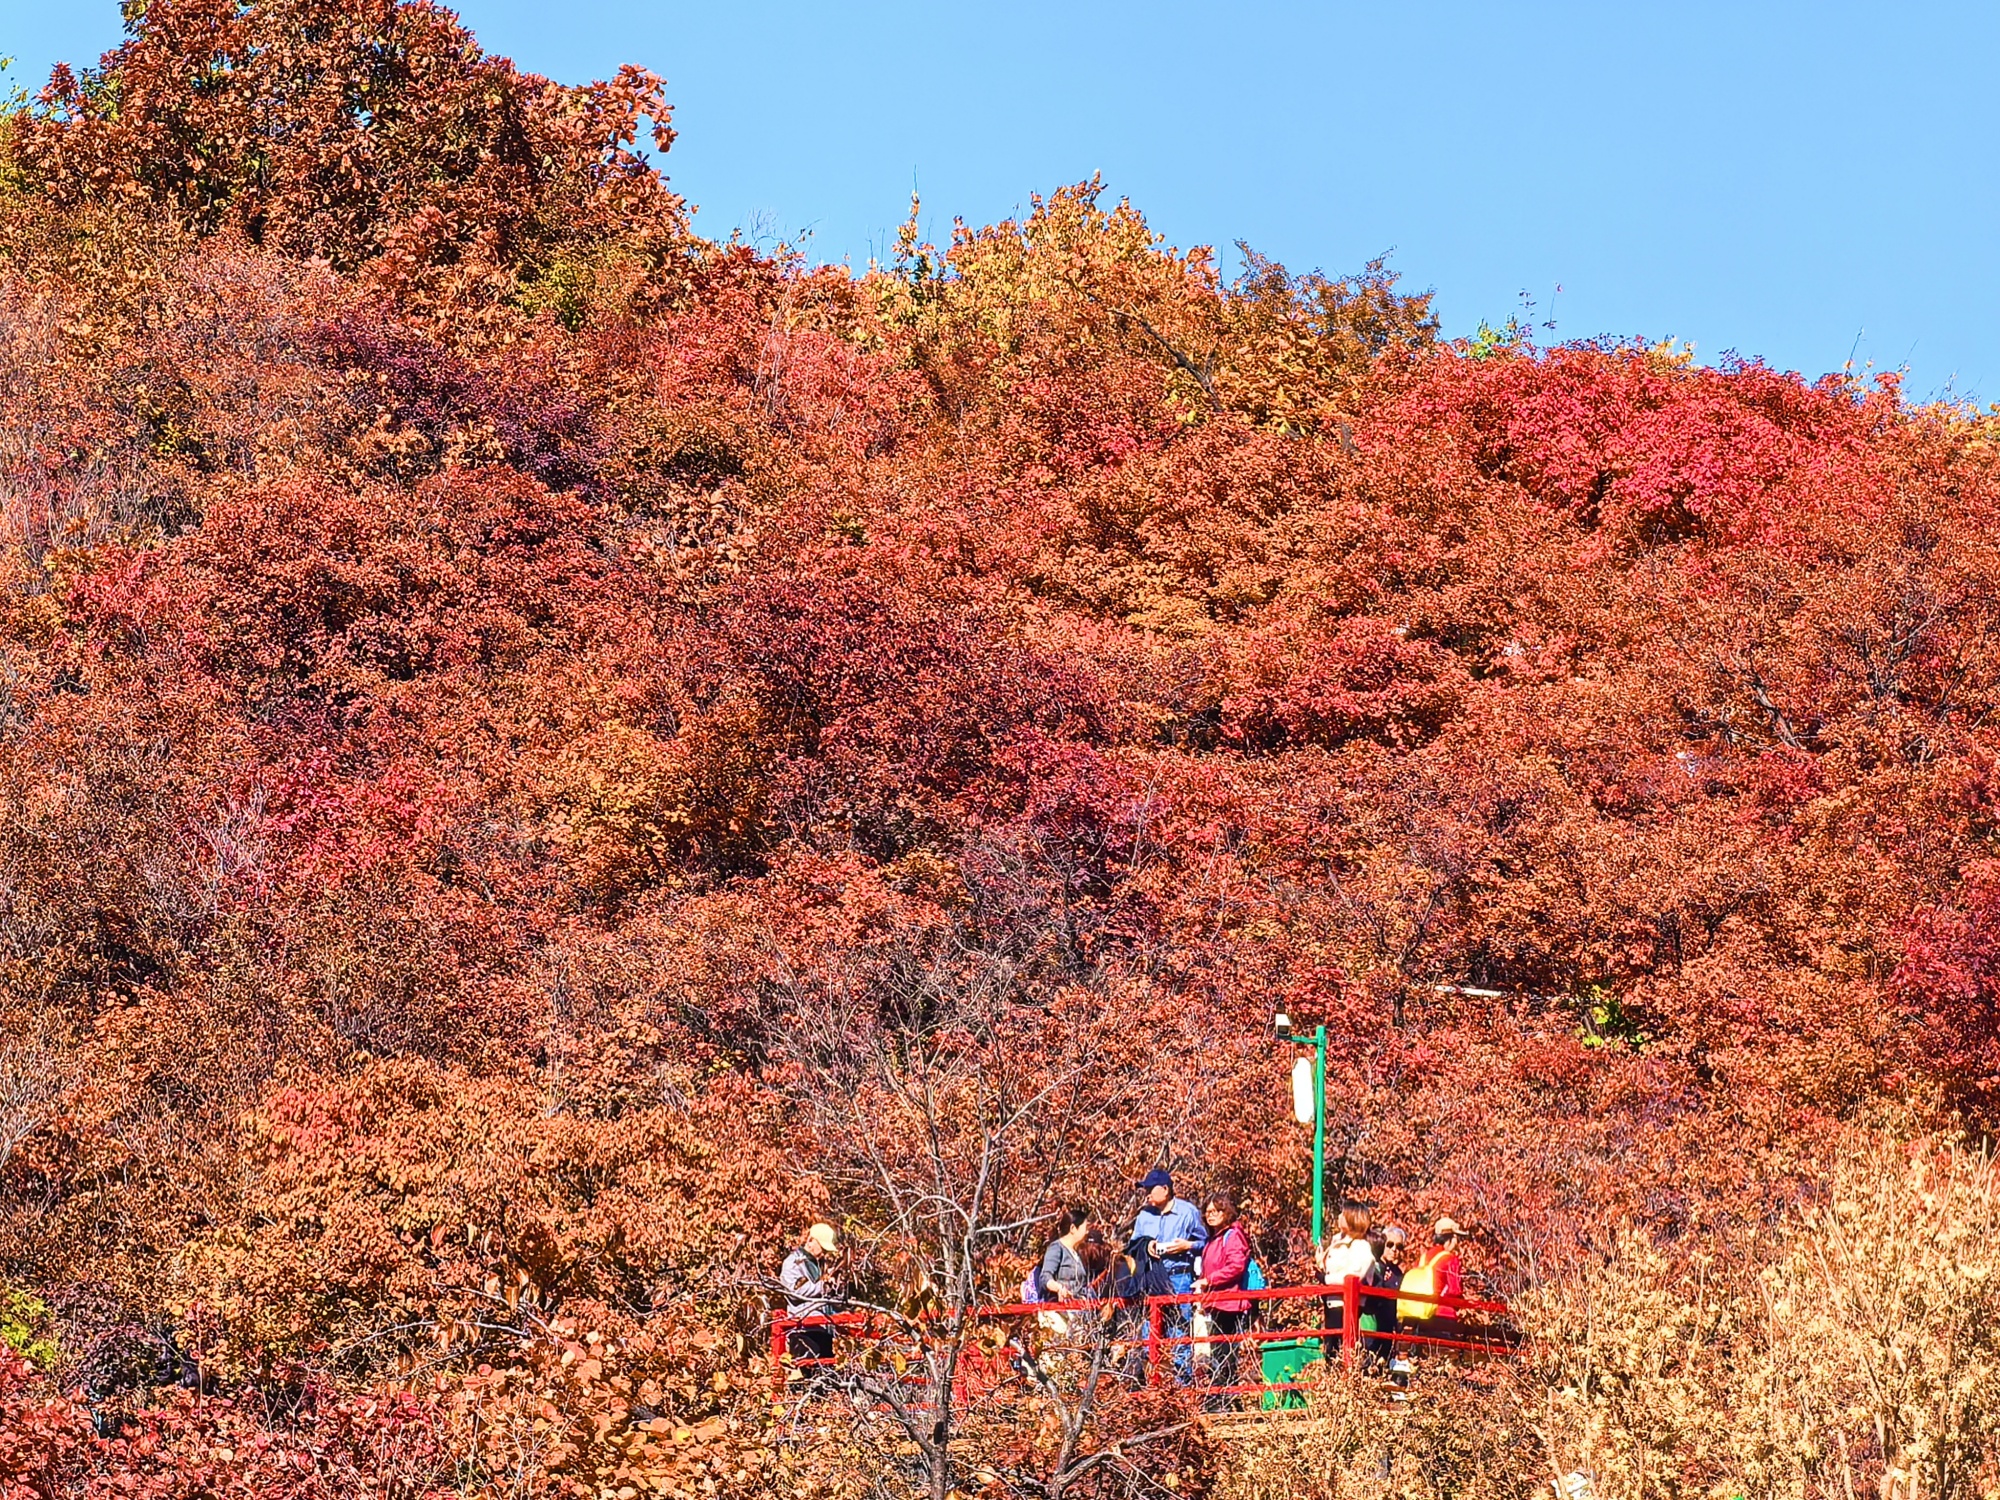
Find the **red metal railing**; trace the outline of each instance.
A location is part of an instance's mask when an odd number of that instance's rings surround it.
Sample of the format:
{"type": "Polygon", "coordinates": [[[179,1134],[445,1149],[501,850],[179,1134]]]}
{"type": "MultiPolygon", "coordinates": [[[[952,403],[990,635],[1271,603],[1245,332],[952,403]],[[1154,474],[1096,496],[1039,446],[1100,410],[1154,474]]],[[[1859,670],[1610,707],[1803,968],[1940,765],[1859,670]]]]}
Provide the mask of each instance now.
{"type": "MultiPolygon", "coordinates": [[[[970,1320],[979,1324],[1045,1314],[1103,1316],[1108,1312],[1145,1310],[1144,1344],[1146,1382],[1161,1384],[1173,1351],[1185,1346],[1234,1346],[1256,1352],[1268,1343],[1320,1340],[1323,1354],[1329,1340],[1337,1340],[1342,1362],[1352,1367],[1363,1342],[1410,1349],[1431,1348],[1489,1357],[1509,1357],[1519,1352],[1519,1340],[1510,1331],[1483,1323],[1469,1327],[1461,1321],[1467,1313],[1481,1319],[1506,1317],[1506,1303],[1366,1286],[1352,1275],[1341,1283],[1249,1290],[1235,1289],[1148,1297],[1140,1304],[1115,1299],[999,1305],[975,1309],[970,1320]],[[1308,1300],[1323,1310],[1318,1326],[1303,1324],[1196,1334],[1172,1314],[1178,1308],[1212,1307],[1219,1302],[1277,1305],[1308,1300]],[[1389,1329],[1362,1329],[1363,1314],[1400,1303],[1428,1304],[1434,1311],[1421,1332],[1406,1330],[1399,1317],[1389,1329]],[[1325,1322],[1338,1309],[1338,1322],[1325,1322]]],[[[839,1358],[792,1357],[789,1334],[798,1329],[826,1327],[838,1338],[884,1343],[893,1336],[891,1320],[880,1314],[848,1312],[814,1317],[775,1316],[771,1326],[774,1390],[782,1398],[788,1370],[839,1364],[839,1358]]],[[[1260,1361],[1257,1381],[1219,1385],[1190,1378],[1180,1383],[1206,1394],[1247,1394],[1300,1389],[1302,1381],[1264,1381],[1260,1361]]],[[[1189,1376],[1198,1363],[1191,1355],[1189,1376]]]]}
{"type": "MultiPolygon", "coordinates": [[[[1183,1346],[1234,1344],[1254,1351],[1269,1343],[1305,1340],[1338,1341],[1342,1362],[1351,1368],[1363,1343],[1379,1343],[1393,1347],[1453,1350],[1485,1356],[1513,1356],[1520,1344],[1508,1330],[1482,1325],[1470,1329],[1459,1325],[1463,1314],[1502,1318],[1510,1311],[1505,1303],[1365,1286],[1358,1277],[1348,1276],[1341,1284],[1266,1289],[1254,1292],[1234,1290],[1148,1298],[1147,1382],[1158,1385],[1166,1372],[1161,1352],[1183,1346]],[[1338,1307],[1338,1323],[1245,1330],[1235,1334],[1185,1332],[1169,1335],[1165,1332],[1168,1308],[1206,1306],[1222,1302],[1278,1302],[1312,1300],[1329,1312],[1338,1307]],[[1392,1327],[1373,1329],[1360,1326],[1369,1303],[1393,1305],[1406,1301],[1429,1305],[1434,1310],[1423,1334],[1403,1329],[1399,1318],[1392,1327]],[[1449,1334],[1440,1325],[1440,1318],[1450,1320],[1449,1334]]],[[[1189,1380],[1188,1387],[1212,1394],[1240,1394],[1301,1389],[1303,1382],[1264,1381],[1259,1380],[1222,1385],[1189,1380]]]]}

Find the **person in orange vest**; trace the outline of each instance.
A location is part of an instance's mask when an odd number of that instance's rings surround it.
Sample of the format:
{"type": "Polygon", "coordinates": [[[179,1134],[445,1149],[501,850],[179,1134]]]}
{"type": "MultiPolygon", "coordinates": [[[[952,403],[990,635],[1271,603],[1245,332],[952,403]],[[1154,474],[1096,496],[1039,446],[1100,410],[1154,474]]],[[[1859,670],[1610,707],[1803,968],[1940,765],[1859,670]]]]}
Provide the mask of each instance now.
{"type": "Polygon", "coordinates": [[[1432,1227],[1432,1247],[1421,1256],[1416,1264],[1405,1271],[1400,1288],[1405,1295],[1397,1304],[1398,1319],[1413,1333],[1422,1337],[1452,1339],[1458,1336],[1458,1310],[1451,1301],[1433,1302],[1412,1300],[1408,1293],[1428,1294],[1449,1300],[1463,1297],[1463,1276],[1459,1245],[1465,1234],[1457,1222],[1448,1216],[1439,1218],[1432,1227]]]}

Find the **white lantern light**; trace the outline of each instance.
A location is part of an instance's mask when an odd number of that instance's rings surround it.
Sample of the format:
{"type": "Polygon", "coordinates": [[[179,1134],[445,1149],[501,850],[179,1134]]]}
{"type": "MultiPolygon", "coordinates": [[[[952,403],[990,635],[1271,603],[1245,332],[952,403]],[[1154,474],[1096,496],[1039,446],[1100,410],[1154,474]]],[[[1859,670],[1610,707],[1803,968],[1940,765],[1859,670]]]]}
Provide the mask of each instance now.
{"type": "Polygon", "coordinates": [[[1314,1063],[1310,1056],[1301,1055],[1296,1059],[1292,1073],[1292,1095],[1295,1117],[1300,1124],[1312,1124],[1315,1116],[1314,1063]]]}

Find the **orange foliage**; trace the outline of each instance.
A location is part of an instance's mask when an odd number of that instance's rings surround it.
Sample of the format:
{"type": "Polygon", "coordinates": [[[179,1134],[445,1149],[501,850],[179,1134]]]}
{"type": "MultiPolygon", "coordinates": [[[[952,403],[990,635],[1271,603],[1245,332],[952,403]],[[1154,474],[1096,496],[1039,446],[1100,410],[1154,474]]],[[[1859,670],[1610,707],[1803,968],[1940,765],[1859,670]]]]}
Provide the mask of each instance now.
{"type": "MultiPolygon", "coordinates": [[[[1250,258],[1234,285],[1086,183],[856,279],[695,240],[635,134],[668,112],[650,76],[564,90],[480,53],[448,13],[417,0],[157,0],[97,71],[64,72],[0,134],[0,876],[0,1280],[44,1302],[56,1369],[0,1368],[0,1493],[522,1493],[746,1485],[781,1462],[735,1316],[811,1217],[845,1224],[879,1289],[923,1259],[861,1157],[897,1115],[825,1111],[827,1016],[864,1016],[849,1036],[932,1041],[940,995],[998,1004],[964,1050],[1015,1087],[1078,1079],[1077,1138],[1035,1134],[1005,1187],[1028,1218],[1079,1198],[1118,1210],[1148,1165],[1243,1190],[1272,1264],[1302,1252],[1306,1162],[1267,1029],[1273,1009],[1333,1028],[1335,1172],[1404,1216],[1448,1211],[1488,1229],[1483,1272],[1503,1286],[1565,1261],[1612,1215],[1671,1234],[1781,1206],[1832,1124],[1883,1108],[1955,1107],[1990,1125],[2000,1071],[1993,724],[2000,701],[2000,471],[1992,419],[1871,388],[1626,345],[1455,347],[1380,265],[1337,281],[1250,258]]],[[[1037,1232],[1024,1223],[991,1244],[985,1285],[1005,1289],[1037,1232]]],[[[980,1129],[971,1104],[936,1149],[957,1162],[980,1129]]],[[[793,1453],[786,1488],[836,1481],[793,1453]]]]}

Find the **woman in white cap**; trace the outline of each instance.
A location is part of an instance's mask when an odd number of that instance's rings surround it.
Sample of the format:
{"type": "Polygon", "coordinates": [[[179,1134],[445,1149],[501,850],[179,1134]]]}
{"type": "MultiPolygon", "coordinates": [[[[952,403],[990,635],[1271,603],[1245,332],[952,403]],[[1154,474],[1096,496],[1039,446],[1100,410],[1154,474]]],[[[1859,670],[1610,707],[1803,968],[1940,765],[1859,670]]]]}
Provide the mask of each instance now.
{"type": "MultiPolygon", "coordinates": [[[[794,1318],[830,1317],[837,1292],[833,1267],[840,1250],[836,1231],[826,1222],[813,1223],[783,1263],[779,1279],[787,1300],[787,1316],[794,1318]]],[[[801,1367],[810,1364],[815,1371],[832,1364],[834,1330],[828,1323],[790,1329],[787,1344],[795,1378],[803,1372],[801,1367]]]]}

